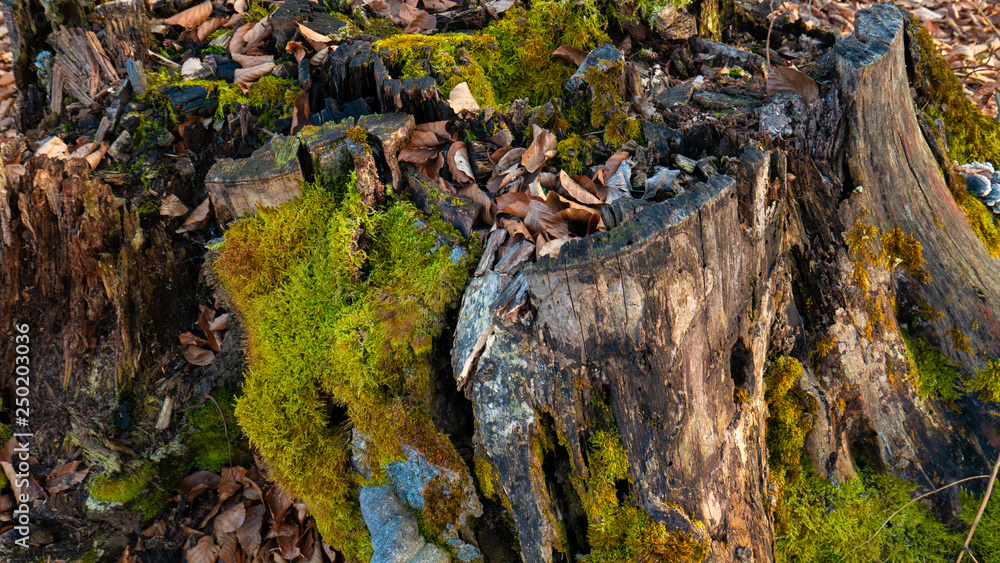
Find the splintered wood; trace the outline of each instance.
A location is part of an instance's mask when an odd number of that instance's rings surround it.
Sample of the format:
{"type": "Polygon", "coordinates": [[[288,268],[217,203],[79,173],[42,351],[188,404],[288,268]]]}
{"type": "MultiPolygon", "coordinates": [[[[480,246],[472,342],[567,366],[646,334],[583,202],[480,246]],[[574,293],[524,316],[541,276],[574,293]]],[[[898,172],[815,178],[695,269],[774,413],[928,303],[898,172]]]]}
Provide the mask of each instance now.
{"type": "MultiPolygon", "coordinates": [[[[997,101],[994,93],[1000,89],[1000,4],[993,0],[897,0],[897,4],[912,11],[930,33],[939,49],[963,85],[967,96],[987,115],[997,117],[997,101]]],[[[854,32],[854,13],[877,2],[870,0],[851,0],[844,2],[817,0],[799,0],[798,6],[793,7],[802,18],[815,24],[841,30],[848,34],[854,32]]]]}
{"type": "Polygon", "coordinates": [[[54,45],[56,52],[53,68],[53,76],[51,97],[54,111],[61,108],[63,91],[67,92],[86,106],[91,106],[101,90],[120,79],[111,60],[93,32],[75,28],[64,28],[52,34],[49,39],[54,45]],[[55,105],[56,99],[60,105],[55,105]]]}
{"type": "Polygon", "coordinates": [[[14,76],[12,70],[12,54],[8,30],[2,14],[0,14],[0,139],[9,139],[17,135],[13,115],[14,103],[17,98],[17,94],[14,84],[14,76]]]}

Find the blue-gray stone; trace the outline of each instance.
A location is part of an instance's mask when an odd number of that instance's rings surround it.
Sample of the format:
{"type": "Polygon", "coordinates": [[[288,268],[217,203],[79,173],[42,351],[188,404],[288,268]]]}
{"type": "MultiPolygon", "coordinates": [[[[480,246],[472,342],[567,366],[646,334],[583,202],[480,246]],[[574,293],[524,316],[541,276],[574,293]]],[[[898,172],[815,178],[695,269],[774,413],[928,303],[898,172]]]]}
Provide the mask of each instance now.
{"type": "Polygon", "coordinates": [[[991,189],[991,182],[985,177],[979,174],[972,173],[965,176],[967,190],[978,197],[983,197],[988,195],[991,189]]]}
{"type": "Polygon", "coordinates": [[[427,544],[422,550],[409,561],[409,563],[449,563],[450,559],[448,555],[444,550],[437,546],[432,544],[427,544]]]}
{"type": "Polygon", "coordinates": [[[581,87],[586,81],[585,73],[591,68],[596,67],[598,70],[603,71],[616,65],[624,69],[624,55],[616,48],[610,44],[606,44],[598,47],[590,52],[574,74],[570,78],[566,84],[566,88],[571,92],[575,91],[581,87]]]}
{"type": "Polygon", "coordinates": [[[416,517],[398,516],[390,520],[376,533],[372,533],[372,540],[373,554],[370,563],[407,563],[425,548],[426,543],[419,531],[416,517]]]}
{"type": "Polygon", "coordinates": [[[382,486],[380,487],[361,487],[359,495],[359,502],[363,518],[370,532],[374,535],[389,521],[398,516],[409,514],[408,510],[399,500],[390,486],[382,486]]]}

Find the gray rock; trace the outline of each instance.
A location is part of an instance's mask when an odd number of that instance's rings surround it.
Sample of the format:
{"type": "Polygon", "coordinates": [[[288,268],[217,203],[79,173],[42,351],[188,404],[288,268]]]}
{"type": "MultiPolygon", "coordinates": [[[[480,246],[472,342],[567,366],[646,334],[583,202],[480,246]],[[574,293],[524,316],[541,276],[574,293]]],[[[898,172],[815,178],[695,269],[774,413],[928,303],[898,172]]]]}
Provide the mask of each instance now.
{"type": "Polygon", "coordinates": [[[979,174],[973,173],[965,174],[966,186],[967,190],[978,197],[985,197],[991,192],[991,182],[985,177],[979,174]]]}
{"type": "Polygon", "coordinates": [[[407,563],[425,548],[426,542],[420,534],[416,518],[411,515],[409,517],[403,516],[398,516],[385,523],[377,533],[372,533],[372,540],[373,554],[370,563],[407,563]]]}
{"type": "Polygon", "coordinates": [[[678,85],[668,89],[654,98],[657,105],[663,108],[668,108],[675,105],[686,104],[690,101],[694,92],[694,87],[693,83],[687,83],[678,85]]]}
{"type": "Polygon", "coordinates": [[[604,71],[617,65],[624,68],[624,56],[618,49],[611,45],[602,45],[590,52],[567,82],[566,89],[572,92],[578,90],[583,84],[587,83],[585,74],[589,70],[596,67],[599,71],[604,71]]]}
{"type": "Polygon", "coordinates": [[[364,521],[370,532],[374,535],[388,522],[394,518],[411,513],[408,509],[402,504],[389,485],[379,487],[361,487],[359,495],[359,501],[364,521]]]}
{"type": "Polygon", "coordinates": [[[744,112],[761,106],[762,102],[758,99],[746,96],[732,95],[716,92],[698,92],[693,95],[693,102],[704,109],[713,110],[735,110],[738,112],[744,112]]]}
{"type": "Polygon", "coordinates": [[[409,560],[409,563],[449,563],[450,559],[448,555],[444,550],[437,546],[432,544],[426,544],[422,550],[409,560]]]}

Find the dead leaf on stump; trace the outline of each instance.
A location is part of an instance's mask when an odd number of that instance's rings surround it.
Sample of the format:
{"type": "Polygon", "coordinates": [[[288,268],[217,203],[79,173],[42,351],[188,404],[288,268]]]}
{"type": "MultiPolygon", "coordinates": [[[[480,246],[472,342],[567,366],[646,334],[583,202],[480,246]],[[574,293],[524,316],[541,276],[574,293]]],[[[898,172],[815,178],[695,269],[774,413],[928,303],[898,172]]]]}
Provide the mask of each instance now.
{"type": "Polygon", "coordinates": [[[587,57],[588,53],[580,49],[573,47],[564,45],[555,50],[552,55],[562,58],[572,63],[577,66],[581,65],[587,57]]]}
{"type": "Polygon", "coordinates": [[[767,75],[766,89],[768,94],[783,93],[799,94],[805,103],[809,104],[818,98],[819,92],[817,83],[807,75],[794,67],[773,66],[768,69],[767,75]]]}
{"type": "Polygon", "coordinates": [[[215,354],[210,350],[195,346],[188,346],[183,355],[186,361],[197,366],[206,366],[210,364],[214,361],[215,354]]]}
{"type": "Polygon", "coordinates": [[[462,82],[453,88],[449,95],[449,105],[457,114],[470,113],[474,114],[478,112],[480,108],[471,91],[467,82],[462,82]]]}
{"type": "Polygon", "coordinates": [[[175,194],[167,194],[161,202],[159,212],[161,216],[177,217],[182,216],[188,213],[189,208],[181,202],[181,201],[175,194]]]}
{"type": "Polygon", "coordinates": [[[201,230],[207,226],[211,218],[210,198],[206,198],[188,217],[182,225],[175,232],[179,234],[184,232],[201,230]]]}
{"type": "Polygon", "coordinates": [[[168,18],[163,22],[169,25],[179,25],[188,29],[192,29],[200,26],[208,19],[212,11],[212,5],[210,1],[193,6],[168,18]]]}
{"type": "Polygon", "coordinates": [[[550,158],[556,156],[557,137],[549,131],[532,124],[533,135],[533,139],[531,144],[521,157],[521,164],[526,168],[528,172],[534,173],[550,158]]]}

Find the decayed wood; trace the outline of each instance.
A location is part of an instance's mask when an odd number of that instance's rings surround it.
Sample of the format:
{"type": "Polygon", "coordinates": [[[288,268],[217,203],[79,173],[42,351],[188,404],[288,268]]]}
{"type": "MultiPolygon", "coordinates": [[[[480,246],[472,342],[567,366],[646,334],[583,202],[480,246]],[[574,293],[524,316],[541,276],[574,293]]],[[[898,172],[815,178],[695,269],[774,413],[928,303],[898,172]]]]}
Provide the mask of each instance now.
{"type": "Polygon", "coordinates": [[[215,213],[221,224],[254,212],[259,207],[275,207],[301,195],[299,184],[305,179],[298,157],[300,142],[297,138],[277,135],[248,158],[238,160],[222,159],[213,165],[206,177],[205,184],[210,195],[215,213]]]}
{"type": "Polygon", "coordinates": [[[397,158],[397,154],[407,142],[415,126],[414,116],[403,113],[393,113],[380,116],[364,116],[358,120],[358,126],[368,131],[372,137],[380,143],[379,150],[391,172],[393,186],[397,187],[401,186],[401,178],[397,158]]]}
{"type": "Polygon", "coordinates": [[[110,59],[93,32],[76,28],[64,28],[49,37],[56,51],[54,67],[59,67],[62,85],[73,97],[88,106],[94,104],[99,92],[110,84],[117,82],[119,77],[110,59]]]}
{"type": "Polygon", "coordinates": [[[539,413],[549,413],[566,444],[578,476],[586,476],[581,441],[588,424],[584,414],[593,394],[607,388],[630,463],[630,475],[640,507],[669,528],[701,535],[687,517],[699,518],[713,537],[727,537],[727,545],[713,542],[712,561],[736,561],[736,551],[749,549],[757,561],[770,561],[772,535],[763,485],[767,472],[764,433],[763,370],[775,308],[774,294],[785,278],[780,258],[782,216],[762,199],[768,194],[770,154],[751,148],[743,156],[746,182],[718,175],[677,197],[649,207],[613,231],[567,242],[557,258],[543,258],[512,277],[494,270],[472,280],[459,316],[452,361],[456,378],[474,403],[477,453],[492,461],[511,505],[524,561],[551,561],[559,529],[533,440],[540,427],[539,413]],[[750,375],[743,384],[749,400],[737,405],[733,400],[735,368],[750,375]],[[753,202],[741,209],[739,199],[753,202]]]}
{"type": "Polygon", "coordinates": [[[472,202],[471,198],[444,193],[440,188],[437,182],[422,174],[410,163],[403,163],[402,170],[406,188],[412,200],[417,207],[427,213],[431,213],[432,209],[437,210],[441,217],[456,228],[467,238],[472,235],[474,225],[482,212],[482,204],[472,202]]]}
{"type": "Polygon", "coordinates": [[[105,34],[102,40],[102,44],[111,57],[117,70],[122,73],[125,71],[125,63],[130,58],[142,62],[147,60],[151,43],[149,11],[147,2],[143,0],[113,0],[99,5],[95,9],[96,16],[104,24],[105,34]]]}

